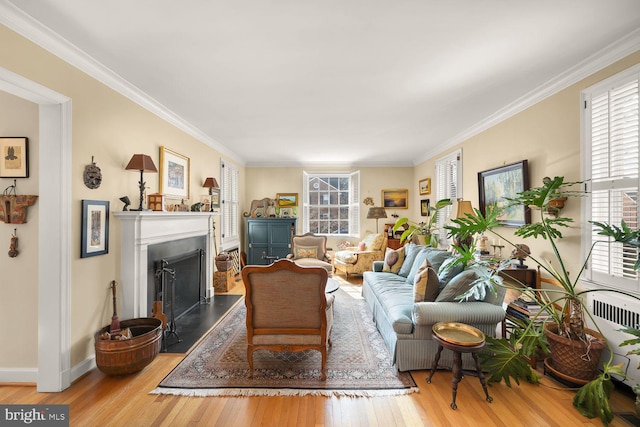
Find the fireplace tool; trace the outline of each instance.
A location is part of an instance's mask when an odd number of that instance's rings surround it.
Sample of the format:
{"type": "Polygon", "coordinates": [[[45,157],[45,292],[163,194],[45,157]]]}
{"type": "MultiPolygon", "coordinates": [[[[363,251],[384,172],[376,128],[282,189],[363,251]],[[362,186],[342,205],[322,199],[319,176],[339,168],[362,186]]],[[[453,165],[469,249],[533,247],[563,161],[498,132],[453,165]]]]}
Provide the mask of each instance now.
{"type": "Polygon", "coordinates": [[[162,281],[162,288],[163,302],[165,296],[167,296],[170,304],[169,317],[166,328],[164,332],[163,343],[164,351],[166,351],[166,341],[169,336],[174,335],[178,342],[182,342],[179,335],[176,330],[174,307],[175,299],[175,269],[164,267],[166,261],[163,260],[163,268],[156,270],[156,275],[161,275],[162,281]],[[171,278],[171,291],[169,296],[166,292],[167,288],[165,279],[167,274],[169,274],[171,278]]]}
{"type": "Polygon", "coordinates": [[[111,285],[113,304],[113,313],[110,327],[108,332],[112,335],[117,334],[121,332],[119,318],[117,314],[116,293],[116,281],[112,279],[111,285]]]}

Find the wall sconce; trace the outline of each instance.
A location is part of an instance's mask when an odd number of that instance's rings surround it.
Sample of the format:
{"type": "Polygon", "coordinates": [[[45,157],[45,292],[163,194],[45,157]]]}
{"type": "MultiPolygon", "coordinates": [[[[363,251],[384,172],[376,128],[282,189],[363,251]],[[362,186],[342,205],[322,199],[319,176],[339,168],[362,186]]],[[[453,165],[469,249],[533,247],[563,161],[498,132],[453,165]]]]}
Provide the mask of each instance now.
{"type": "Polygon", "coordinates": [[[145,183],[143,179],[143,172],[157,172],[157,169],[150,156],[142,154],[134,154],[125,168],[127,170],[136,170],[140,171],[139,192],[140,192],[139,199],[139,206],[138,211],[142,211],[143,209],[145,183]]]}

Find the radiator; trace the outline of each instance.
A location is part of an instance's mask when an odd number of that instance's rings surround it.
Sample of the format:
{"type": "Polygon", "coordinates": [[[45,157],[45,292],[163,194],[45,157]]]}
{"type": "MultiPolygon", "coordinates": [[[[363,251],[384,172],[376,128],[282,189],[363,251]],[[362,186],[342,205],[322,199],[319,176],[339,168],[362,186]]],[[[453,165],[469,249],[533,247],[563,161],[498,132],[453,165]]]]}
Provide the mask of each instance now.
{"type": "Polygon", "coordinates": [[[233,270],[235,275],[239,274],[241,269],[240,259],[240,255],[238,247],[234,248],[232,248],[225,251],[231,256],[233,263],[233,270]]]}
{"type": "MultiPolygon", "coordinates": [[[[640,302],[624,295],[606,292],[588,293],[587,302],[588,306],[603,334],[607,339],[614,352],[613,359],[614,364],[623,364],[623,370],[627,375],[627,379],[615,378],[631,386],[640,383],[640,371],[638,367],[640,363],[640,356],[626,354],[631,350],[639,346],[631,345],[622,347],[618,344],[635,336],[618,331],[623,327],[640,327],[640,302]]],[[[606,362],[611,354],[606,349],[601,360],[606,362]]],[[[588,326],[593,328],[592,323],[588,326]]]]}

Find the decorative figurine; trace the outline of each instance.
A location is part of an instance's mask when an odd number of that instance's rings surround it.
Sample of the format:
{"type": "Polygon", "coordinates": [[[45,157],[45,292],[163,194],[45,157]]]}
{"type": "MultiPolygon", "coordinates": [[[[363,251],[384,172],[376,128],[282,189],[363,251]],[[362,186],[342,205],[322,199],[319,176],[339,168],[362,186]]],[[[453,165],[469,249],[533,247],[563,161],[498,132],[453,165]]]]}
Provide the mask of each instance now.
{"type": "Polygon", "coordinates": [[[84,170],[83,179],[84,177],[84,183],[88,188],[92,189],[96,189],[101,186],[102,176],[101,170],[94,161],[94,157],[92,156],[91,164],[86,166],[84,170]]]}
{"type": "Polygon", "coordinates": [[[129,210],[128,207],[131,203],[129,198],[127,197],[129,196],[122,196],[119,200],[124,203],[123,210],[123,211],[127,211],[129,210]]]}
{"type": "Polygon", "coordinates": [[[14,229],[14,233],[11,238],[10,248],[8,253],[9,257],[14,258],[18,256],[19,252],[17,248],[18,246],[18,239],[16,234],[18,229],[14,229]]]}

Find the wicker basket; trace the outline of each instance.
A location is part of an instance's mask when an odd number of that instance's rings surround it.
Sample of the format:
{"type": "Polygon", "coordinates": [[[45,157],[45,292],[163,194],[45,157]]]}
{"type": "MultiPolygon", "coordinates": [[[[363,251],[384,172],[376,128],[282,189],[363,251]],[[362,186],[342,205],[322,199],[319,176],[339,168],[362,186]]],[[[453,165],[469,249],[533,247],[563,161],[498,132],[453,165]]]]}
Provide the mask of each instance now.
{"type": "Polygon", "coordinates": [[[233,268],[233,264],[234,264],[233,260],[229,259],[227,260],[215,260],[215,263],[217,271],[223,272],[234,269],[233,268]]]}
{"type": "Polygon", "coordinates": [[[133,338],[126,340],[102,340],[98,337],[109,330],[109,325],[97,332],[95,336],[96,365],[106,375],[125,375],[137,372],[145,368],[157,355],[161,349],[162,327],[162,321],[155,318],[138,318],[120,321],[121,329],[130,328],[133,338]]]}
{"type": "Polygon", "coordinates": [[[546,323],[544,331],[549,344],[550,356],[555,369],[568,377],[589,381],[595,378],[598,374],[600,357],[603,351],[606,347],[606,342],[603,336],[592,330],[586,329],[587,334],[597,338],[591,344],[588,353],[588,359],[584,356],[587,352],[583,343],[579,341],[566,338],[558,335],[558,325],[555,323],[546,323]]]}

